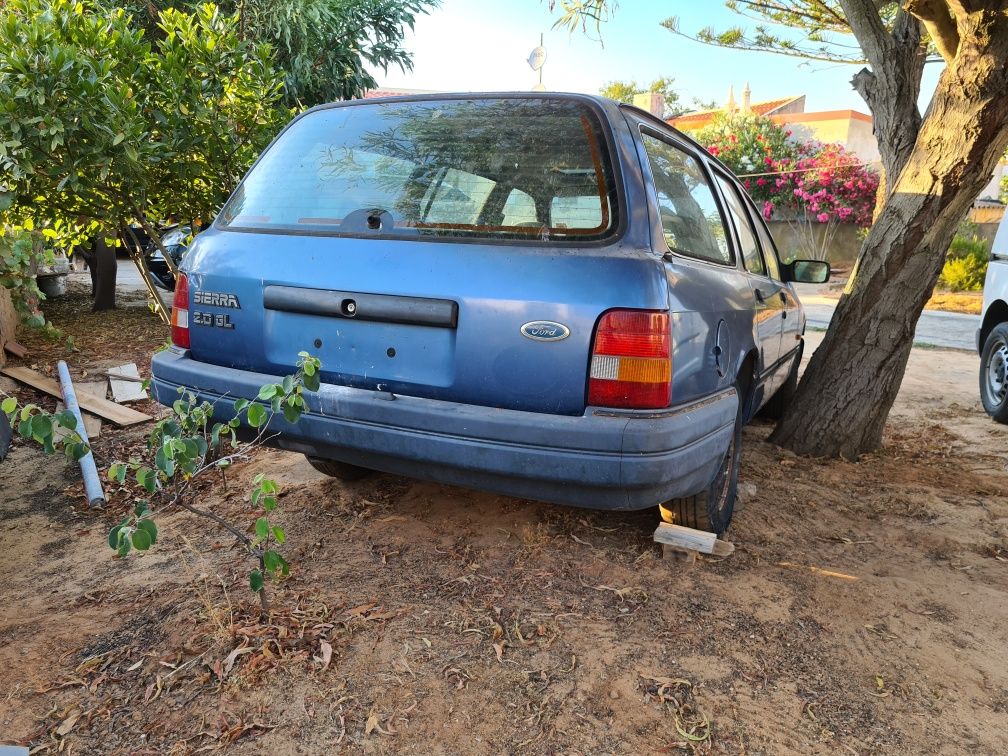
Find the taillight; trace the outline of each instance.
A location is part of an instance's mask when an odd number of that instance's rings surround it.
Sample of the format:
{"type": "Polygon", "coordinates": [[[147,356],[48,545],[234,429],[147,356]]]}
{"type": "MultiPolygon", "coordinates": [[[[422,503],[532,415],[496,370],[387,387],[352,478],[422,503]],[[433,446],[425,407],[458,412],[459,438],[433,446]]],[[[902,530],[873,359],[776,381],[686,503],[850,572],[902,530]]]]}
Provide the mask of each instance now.
{"type": "Polygon", "coordinates": [[[189,291],[187,276],[183,273],[178,273],[174,294],[171,316],[171,341],[176,346],[184,348],[190,348],[189,320],[188,315],[189,291]]]}
{"type": "Polygon", "coordinates": [[[669,316],[667,312],[635,310],[613,310],[604,314],[599,321],[593,349],[588,390],[588,403],[593,406],[645,409],[665,408],[669,405],[671,397],[671,357],[669,316]]]}

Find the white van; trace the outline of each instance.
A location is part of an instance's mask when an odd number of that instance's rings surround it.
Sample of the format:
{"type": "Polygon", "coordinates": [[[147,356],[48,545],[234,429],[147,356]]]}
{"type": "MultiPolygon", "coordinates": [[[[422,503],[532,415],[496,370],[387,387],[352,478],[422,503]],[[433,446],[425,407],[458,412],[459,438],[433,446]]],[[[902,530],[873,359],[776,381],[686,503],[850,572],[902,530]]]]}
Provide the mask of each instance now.
{"type": "Polygon", "coordinates": [[[977,347],[981,357],[979,383],[981,399],[986,412],[995,420],[1001,423],[1008,423],[1008,213],[1006,213],[1000,225],[992,247],[990,263],[985,278],[982,323],[977,333],[977,347]]]}

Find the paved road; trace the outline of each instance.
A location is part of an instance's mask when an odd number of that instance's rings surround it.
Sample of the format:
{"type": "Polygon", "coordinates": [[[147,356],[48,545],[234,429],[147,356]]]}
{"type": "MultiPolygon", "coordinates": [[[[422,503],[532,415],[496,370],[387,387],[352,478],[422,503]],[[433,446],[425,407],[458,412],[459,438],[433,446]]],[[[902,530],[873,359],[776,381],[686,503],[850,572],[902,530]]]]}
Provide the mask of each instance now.
{"type": "MultiPolygon", "coordinates": [[[[914,343],[920,345],[960,349],[975,351],[975,335],[981,321],[980,316],[931,310],[925,310],[918,322],[914,343]]],[[[809,295],[798,293],[807,314],[808,324],[811,328],[824,329],[828,326],[834,312],[837,300],[819,295],[809,295]]]]}

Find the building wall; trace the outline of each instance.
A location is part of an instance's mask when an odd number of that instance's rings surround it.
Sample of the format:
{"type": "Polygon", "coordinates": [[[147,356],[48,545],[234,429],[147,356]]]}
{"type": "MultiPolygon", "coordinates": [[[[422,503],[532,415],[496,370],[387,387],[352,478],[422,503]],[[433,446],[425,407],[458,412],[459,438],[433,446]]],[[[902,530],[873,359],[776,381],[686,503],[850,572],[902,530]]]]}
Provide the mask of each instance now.
{"type": "Polygon", "coordinates": [[[1008,175],[1008,161],[1002,160],[995,170],[994,175],[990,183],[978,196],[982,199],[990,198],[998,200],[1000,191],[1000,183],[1002,178],[1008,175]]]}

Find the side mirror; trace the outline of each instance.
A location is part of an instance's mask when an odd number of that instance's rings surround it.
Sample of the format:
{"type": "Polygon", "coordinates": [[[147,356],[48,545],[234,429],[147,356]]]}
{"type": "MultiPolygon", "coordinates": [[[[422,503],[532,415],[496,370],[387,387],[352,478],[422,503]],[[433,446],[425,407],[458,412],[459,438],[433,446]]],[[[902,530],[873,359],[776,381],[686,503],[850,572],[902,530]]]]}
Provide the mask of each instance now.
{"type": "Polygon", "coordinates": [[[830,275],[830,265],[827,261],[807,260],[796,260],[782,267],[782,277],[786,280],[801,283],[818,284],[828,282],[830,275]]]}

